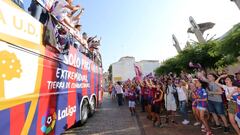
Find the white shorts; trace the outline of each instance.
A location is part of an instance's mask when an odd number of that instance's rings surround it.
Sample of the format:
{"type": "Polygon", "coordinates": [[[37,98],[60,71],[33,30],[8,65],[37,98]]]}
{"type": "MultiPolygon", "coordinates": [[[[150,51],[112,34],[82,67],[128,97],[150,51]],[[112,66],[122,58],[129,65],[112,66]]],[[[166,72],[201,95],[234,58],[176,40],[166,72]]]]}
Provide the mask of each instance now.
{"type": "Polygon", "coordinates": [[[129,101],[129,107],[134,108],[135,106],[135,101],[129,101]]]}
{"type": "Polygon", "coordinates": [[[165,103],[165,108],[166,106],[167,111],[176,111],[176,102],[174,101],[169,101],[165,103]]]}
{"type": "Polygon", "coordinates": [[[197,106],[197,109],[200,110],[206,111],[208,109],[205,107],[197,106]]]}

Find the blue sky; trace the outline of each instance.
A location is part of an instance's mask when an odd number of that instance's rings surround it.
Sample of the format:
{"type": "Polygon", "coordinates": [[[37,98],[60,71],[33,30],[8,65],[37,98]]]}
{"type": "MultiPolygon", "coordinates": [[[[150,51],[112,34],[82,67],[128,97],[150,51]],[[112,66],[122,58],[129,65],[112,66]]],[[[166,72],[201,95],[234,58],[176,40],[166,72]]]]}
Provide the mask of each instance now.
{"type": "Polygon", "coordinates": [[[101,51],[103,59],[104,72],[107,70],[109,65],[119,60],[123,56],[134,56],[137,61],[142,60],[149,60],[149,59],[162,61],[177,54],[175,49],[172,44],[172,39],[171,35],[175,34],[179,41],[182,48],[183,48],[187,40],[196,40],[194,36],[186,32],[190,24],[188,20],[189,16],[193,16],[198,23],[210,21],[216,23],[213,29],[210,30],[205,33],[204,38],[208,33],[210,37],[216,34],[216,38],[220,36],[230,29],[236,23],[240,22],[240,12],[235,4],[229,0],[153,0],[80,0],[75,0],[74,3],[76,4],[80,3],[85,9],[84,13],[81,20],[83,27],[82,29],[90,35],[97,35],[102,37],[102,42],[101,51]]]}
{"type": "Polygon", "coordinates": [[[102,43],[101,50],[103,58],[104,70],[106,71],[111,63],[117,62],[121,56],[134,56],[136,60],[151,59],[162,61],[163,60],[171,57],[177,54],[176,50],[172,45],[172,40],[171,35],[175,34],[183,48],[187,40],[191,39],[196,40],[194,36],[186,32],[190,24],[188,20],[189,16],[193,16],[197,22],[201,23],[203,22],[210,21],[216,23],[215,27],[213,29],[206,32],[210,37],[216,34],[218,38],[235,24],[240,22],[240,12],[235,4],[229,0],[184,0],[109,0],[90,0],[81,0],[80,3],[85,9],[84,15],[82,17],[81,21],[83,25],[83,30],[93,35],[97,34],[102,37],[102,43]]]}

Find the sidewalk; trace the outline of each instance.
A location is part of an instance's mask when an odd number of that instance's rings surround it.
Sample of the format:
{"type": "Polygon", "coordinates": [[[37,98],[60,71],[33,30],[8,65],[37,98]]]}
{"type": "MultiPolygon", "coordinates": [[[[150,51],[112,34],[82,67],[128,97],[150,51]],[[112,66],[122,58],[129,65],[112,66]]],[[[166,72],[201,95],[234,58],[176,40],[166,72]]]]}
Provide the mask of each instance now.
{"type": "MultiPolygon", "coordinates": [[[[153,127],[152,121],[151,121],[146,118],[147,114],[146,112],[141,112],[140,105],[138,105],[137,108],[138,115],[140,126],[141,127],[143,127],[145,135],[204,135],[206,134],[200,131],[200,126],[193,126],[194,121],[193,117],[190,112],[189,114],[190,116],[190,124],[188,125],[184,125],[180,122],[182,122],[182,119],[180,115],[178,114],[176,117],[176,122],[179,124],[164,124],[164,127],[161,128],[157,127],[153,127]]],[[[222,127],[221,129],[213,130],[214,135],[235,135],[233,129],[231,129],[230,133],[224,134],[223,130],[225,130],[222,127]]],[[[165,115],[161,115],[161,119],[162,123],[165,123],[165,115]]]]}

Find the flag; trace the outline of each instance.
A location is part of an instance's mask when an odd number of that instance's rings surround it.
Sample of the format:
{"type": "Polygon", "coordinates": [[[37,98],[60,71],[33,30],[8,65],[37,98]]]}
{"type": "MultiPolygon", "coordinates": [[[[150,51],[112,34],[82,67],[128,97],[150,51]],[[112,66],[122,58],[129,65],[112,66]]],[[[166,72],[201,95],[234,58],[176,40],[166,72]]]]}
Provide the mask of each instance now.
{"type": "Polygon", "coordinates": [[[134,67],[136,76],[136,80],[141,80],[142,74],[142,73],[139,66],[138,66],[134,64],[134,67]]]}

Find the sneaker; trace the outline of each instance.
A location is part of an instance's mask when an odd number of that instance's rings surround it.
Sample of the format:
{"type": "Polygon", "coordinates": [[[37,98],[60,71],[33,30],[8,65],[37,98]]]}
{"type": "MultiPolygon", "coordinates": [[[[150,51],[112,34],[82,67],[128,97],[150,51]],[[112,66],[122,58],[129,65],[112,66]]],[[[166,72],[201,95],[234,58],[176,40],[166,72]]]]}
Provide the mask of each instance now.
{"type": "Polygon", "coordinates": [[[175,121],[171,121],[173,125],[174,124],[179,124],[175,121]]]}
{"type": "Polygon", "coordinates": [[[196,122],[192,125],[197,126],[198,126],[202,123],[199,122],[196,122]]]}
{"type": "Polygon", "coordinates": [[[153,126],[160,128],[164,127],[164,125],[160,123],[155,123],[155,125],[153,126]]]}
{"type": "Polygon", "coordinates": [[[182,124],[187,125],[191,122],[187,120],[184,120],[182,123],[182,124]]]}
{"type": "Polygon", "coordinates": [[[222,126],[220,125],[213,125],[215,126],[211,127],[211,129],[215,129],[214,130],[222,128],[222,126]]]}
{"type": "Polygon", "coordinates": [[[201,131],[202,132],[206,133],[208,131],[204,128],[202,128],[201,131]]]}
{"type": "Polygon", "coordinates": [[[215,135],[210,131],[209,131],[205,134],[208,135],[215,135]]]}
{"type": "Polygon", "coordinates": [[[224,133],[229,133],[230,132],[230,128],[228,127],[224,127],[224,133]]]}
{"type": "Polygon", "coordinates": [[[157,122],[156,121],[153,125],[157,127],[161,124],[157,122]]]}
{"type": "Polygon", "coordinates": [[[158,127],[159,128],[163,128],[165,126],[163,124],[159,124],[158,127]]]}
{"type": "Polygon", "coordinates": [[[152,118],[149,114],[147,117],[147,119],[152,120],[152,118]]]}

